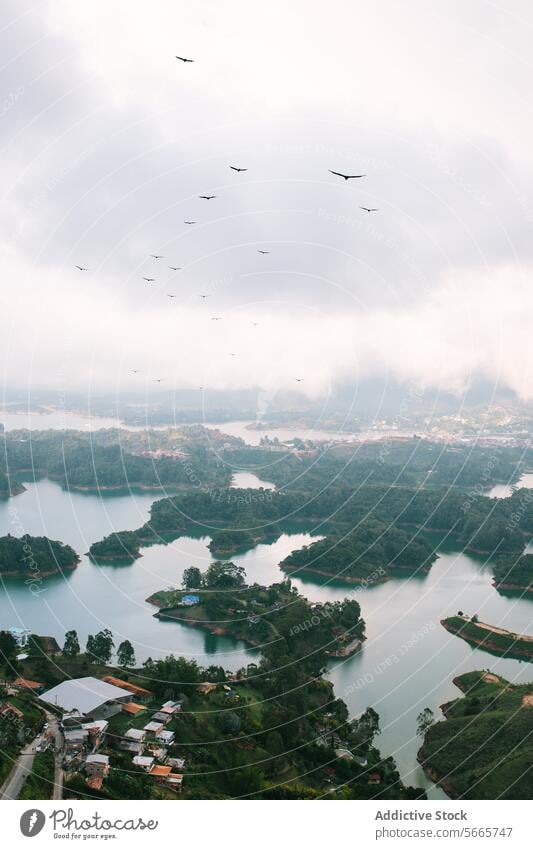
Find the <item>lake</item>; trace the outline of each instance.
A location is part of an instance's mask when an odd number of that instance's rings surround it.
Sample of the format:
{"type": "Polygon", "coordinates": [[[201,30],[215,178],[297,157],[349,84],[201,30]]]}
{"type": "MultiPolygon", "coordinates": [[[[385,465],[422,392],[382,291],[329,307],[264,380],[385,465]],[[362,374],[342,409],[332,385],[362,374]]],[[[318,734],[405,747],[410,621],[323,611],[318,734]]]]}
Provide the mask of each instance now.
{"type": "MultiPolygon", "coordinates": [[[[443,629],[438,620],[461,609],[491,623],[520,632],[533,633],[533,604],[528,600],[502,597],[492,588],[490,567],[482,560],[452,551],[449,545],[441,547],[440,556],[427,576],[395,579],[364,590],[302,574],[291,577],[298,590],[312,601],[342,599],[353,595],[360,603],[367,626],[367,640],[359,653],[348,659],[331,661],[329,673],[337,696],[345,700],[354,716],[370,705],[380,713],[382,732],[376,743],[384,754],[393,754],[405,781],[426,787],[431,798],[444,798],[444,794],[429,782],[415,760],[420,741],[415,736],[417,714],[428,705],[439,716],[439,705],[460,695],[451,678],[468,670],[489,668],[513,681],[533,680],[533,668],[525,662],[499,659],[466,644],[443,629]]],[[[180,585],[184,568],[193,565],[205,570],[212,559],[206,536],[186,536],[167,544],[144,548],[142,557],[129,566],[95,565],[84,555],[77,569],[67,575],[45,579],[44,592],[34,597],[22,581],[6,577],[0,596],[0,628],[18,625],[62,641],[65,631],[75,627],[83,644],[88,634],[109,626],[117,643],[126,638],[133,643],[138,660],[173,653],[196,658],[201,665],[217,664],[229,669],[240,668],[256,656],[256,652],[229,638],[216,637],[174,622],[161,622],[153,617],[154,608],[144,600],[157,589],[180,585]]],[[[0,503],[0,534],[43,534],[70,544],[82,555],[93,542],[115,530],[132,529],[146,522],[154,496],[145,493],[101,496],[66,492],[57,483],[45,480],[27,485],[27,492],[0,503]]],[[[278,540],[231,558],[246,569],[248,580],[270,585],[284,576],[277,564],[290,553],[318,537],[310,533],[283,533],[278,540]]],[[[261,480],[247,478],[247,483],[261,484],[261,480]]]]}
{"type": "Polygon", "coordinates": [[[496,484],[487,491],[487,496],[491,498],[506,498],[511,496],[516,489],[523,488],[533,488],[533,472],[525,472],[515,484],[496,484]]]}

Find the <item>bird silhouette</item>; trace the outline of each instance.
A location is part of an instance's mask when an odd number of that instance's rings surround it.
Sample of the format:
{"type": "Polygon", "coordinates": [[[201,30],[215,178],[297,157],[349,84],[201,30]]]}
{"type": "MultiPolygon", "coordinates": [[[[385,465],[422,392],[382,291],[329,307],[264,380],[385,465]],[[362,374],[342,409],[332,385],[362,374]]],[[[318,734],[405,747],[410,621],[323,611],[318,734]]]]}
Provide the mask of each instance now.
{"type": "Polygon", "coordinates": [[[138,374],[140,370],[138,369],[131,369],[132,373],[137,374],[138,374]]]}
{"type": "Polygon", "coordinates": [[[181,267],[175,267],[169,266],[169,270],[170,269],[174,271],[181,270],[181,267]]]}
{"type": "Polygon", "coordinates": [[[175,58],[185,63],[192,63],[196,60],[192,59],[183,57],[176,55],[175,58]]]}
{"type": "Polygon", "coordinates": [[[173,298],[177,297],[173,294],[167,294],[167,297],[172,299],[173,298]]]}
{"type": "Polygon", "coordinates": [[[199,297],[204,299],[210,296],[206,294],[200,294],[199,297]]]}
{"type": "Polygon", "coordinates": [[[196,223],[195,221],[190,220],[186,220],[185,219],[184,224],[188,225],[192,225],[196,223]]]}
{"type": "Polygon", "coordinates": [[[222,318],[218,316],[216,316],[211,318],[212,321],[218,321],[222,320],[222,318]]]}
{"type": "Polygon", "coordinates": [[[330,169],[328,169],[330,173],[341,177],[345,179],[346,181],[350,179],[361,178],[366,176],[365,174],[349,175],[344,174],[340,172],[334,171],[330,169]]]}
{"type": "Polygon", "coordinates": [[[379,209],[377,208],[368,208],[364,206],[363,206],[358,207],[362,210],[366,211],[369,213],[379,211],[379,209]]]}
{"type": "Polygon", "coordinates": [[[303,379],[301,378],[295,378],[296,382],[303,382],[303,379]]]}
{"type": "Polygon", "coordinates": [[[79,265],[74,266],[79,270],[83,272],[84,271],[88,271],[88,268],[79,266],[79,265]]]}
{"type": "Polygon", "coordinates": [[[258,252],[261,254],[266,255],[264,254],[268,254],[270,253],[269,251],[261,250],[258,249],[258,252]]]}
{"type": "Polygon", "coordinates": [[[154,260],[158,260],[159,259],[164,258],[163,255],[152,255],[154,254],[150,255],[154,260]]]}
{"type": "Polygon", "coordinates": [[[155,278],[151,278],[143,277],[142,279],[149,283],[150,282],[155,282],[155,278]]]}
{"type": "Polygon", "coordinates": [[[208,195],[210,196],[204,195],[199,196],[200,199],[204,199],[208,200],[216,198],[216,196],[214,195],[208,195]]]}
{"type": "Polygon", "coordinates": [[[159,383],[162,382],[162,379],[154,379],[156,383],[157,382],[159,383]]]}
{"type": "Polygon", "coordinates": [[[248,170],[248,168],[244,168],[233,166],[229,166],[231,170],[233,170],[236,172],[244,172],[248,170]]]}

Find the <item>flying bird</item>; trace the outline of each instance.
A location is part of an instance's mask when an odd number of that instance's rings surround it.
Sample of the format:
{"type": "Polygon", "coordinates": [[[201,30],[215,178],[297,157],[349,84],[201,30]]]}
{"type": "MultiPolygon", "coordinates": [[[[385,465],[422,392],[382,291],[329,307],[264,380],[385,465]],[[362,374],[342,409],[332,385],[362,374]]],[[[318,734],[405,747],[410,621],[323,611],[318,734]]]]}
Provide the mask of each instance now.
{"type": "Polygon", "coordinates": [[[208,200],[216,198],[216,196],[214,195],[208,195],[210,196],[204,195],[199,196],[200,199],[204,199],[208,200]]]}
{"type": "Polygon", "coordinates": [[[195,60],[193,59],[183,57],[176,55],[175,58],[185,63],[194,63],[195,60]]]}
{"type": "Polygon", "coordinates": [[[361,178],[366,176],[365,174],[349,175],[344,174],[340,172],[334,171],[330,169],[328,169],[330,173],[344,178],[346,181],[350,179],[361,178]]]}
{"type": "Polygon", "coordinates": [[[197,222],[190,220],[186,220],[185,219],[184,224],[191,225],[195,224],[197,222]]]}
{"type": "Polygon", "coordinates": [[[252,326],[259,326],[259,322],[252,322],[252,326]]]}
{"type": "Polygon", "coordinates": [[[258,249],[258,252],[261,254],[266,255],[264,254],[268,254],[270,253],[269,251],[261,250],[258,249]]]}
{"type": "Polygon", "coordinates": [[[156,383],[157,382],[159,383],[162,382],[162,379],[154,379],[156,383]]]}
{"type": "Polygon", "coordinates": [[[157,260],[161,258],[164,258],[163,255],[150,255],[153,259],[157,260]]]}
{"type": "Polygon", "coordinates": [[[79,270],[83,272],[84,271],[88,271],[88,268],[79,266],[79,265],[74,266],[79,270]]]}
{"type": "Polygon", "coordinates": [[[200,294],[199,297],[204,299],[210,296],[206,294],[200,294]]]}
{"type": "Polygon", "coordinates": [[[368,208],[364,206],[363,206],[358,207],[362,210],[366,211],[369,213],[379,211],[379,209],[377,208],[368,208]]]}
{"type": "Polygon", "coordinates": [[[146,281],[147,282],[155,282],[155,278],[151,278],[143,277],[142,279],[146,281]]]}
{"type": "Polygon", "coordinates": [[[140,370],[138,369],[131,369],[132,373],[136,374],[139,373],[140,370]]]}
{"type": "Polygon", "coordinates": [[[244,172],[248,170],[248,168],[244,168],[233,166],[229,166],[231,170],[233,170],[236,172],[244,172]]]}
{"type": "Polygon", "coordinates": [[[167,294],[167,297],[170,298],[174,298],[177,297],[173,294],[167,294]]]}
{"type": "Polygon", "coordinates": [[[174,271],[181,270],[181,267],[175,267],[169,266],[169,270],[170,269],[174,271]]]}
{"type": "Polygon", "coordinates": [[[217,321],[222,320],[222,317],[216,316],[211,318],[212,321],[217,321]]]}
{"type": "Polygon", "coordinates": [[[295,378],[296,382],[303,382],[303,379],[301,378],[295,378]]]}

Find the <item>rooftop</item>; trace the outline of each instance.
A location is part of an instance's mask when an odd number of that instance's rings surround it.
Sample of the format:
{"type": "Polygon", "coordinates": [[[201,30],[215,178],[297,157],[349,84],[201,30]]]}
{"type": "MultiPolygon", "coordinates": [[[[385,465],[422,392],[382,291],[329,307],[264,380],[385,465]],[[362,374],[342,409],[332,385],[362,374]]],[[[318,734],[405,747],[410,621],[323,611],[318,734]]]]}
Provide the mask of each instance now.
{"type": "Polygon", "coordinates": [[[64,681],[41,695],[41,700],[61,707],[65,710],[78,710],[84,714],[88,714],[107,702],[123,698],[128,695],[128,691],[94,677],[86,677],[64,681]]]}
{"type": "Polygon", "coordinates": [[[110,684],[124,689],[133,694],[139,696],[150,697],[154,694],[146,689],[139,686],[115,677],[113,676],[103,676],[102,680],[110,684]]]}

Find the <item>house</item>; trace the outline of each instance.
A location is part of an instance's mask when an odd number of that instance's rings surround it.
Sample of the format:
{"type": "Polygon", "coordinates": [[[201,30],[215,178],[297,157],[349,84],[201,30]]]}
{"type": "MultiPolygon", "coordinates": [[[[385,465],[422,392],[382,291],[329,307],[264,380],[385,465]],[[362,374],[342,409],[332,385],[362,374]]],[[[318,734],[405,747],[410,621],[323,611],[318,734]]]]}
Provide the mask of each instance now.
{"type": "Polygon", "coordinates": [[[207,695],[217,688],[217,684],[208,682],[203,682],[197,686],[197,692],[201,694],[207,695]]]}
{"type": "Polygon", "coordinates": [[[162,711],[158,711],[152,715],[151,720],[152,721],[161,723],[165,725],[172,719],[172,715],[162,711]]]}
{"type": "Polygon", "coordinates": [[[336,748],[335,751],[337,758],[350,761],[354,760],[354,756],[352,752],[345,748],[336,748]]]}
{"type": "Polygon", "coordinates": [[[198,604],[200,601],[200,596],[196,594],[188,594],[181,597],[181,604],[184,606],[192,606],[198,604]]]}
{"type": "Polygon", "coordinates": [[[146,736],[146,731],[143,729],[131,728],[126,731],[124,736],[129,740],[131,740],[135,742],[142,743],[146,736]]]}
{"type": "Polygon", "coordinates": [[[140,705],[134,702],[122,703],[122,711],[131,715],[136,715],[140,712],[147,709],[145,705],[140,705]]]}
{"type": "Polygon", "coordinates": [[[97,776],[103,779],[109,773],[109,756],[100,754],[91,754],[87,756],[84,765],[84,770],[88,776],[97,776]]]}
{"type": "Polygon", "coordinates": [[[7,717],[15,721],[20,721],[24,719],[24,715],[22,711],[14,705],[9,702],[4,702],[0,707],[0,716],[7,717]]]}
{"type": "Polygon", "coordinates": [[[91,722],[83,724],[81,727],[88,732],[88,744],[94,751],[100,747],[105,738],[105,733],[109,723],[105,720],[95,720],[91,722]]]}
{"type": "Polygon", "coordinates": [[[26,690],[31,692],[36,695],[37,695],[43,692],[45,685],[40,682],[35,681],[23,678],[17,678],[12,682],[11,686],[19,690],[26,690]]]}
{"type": "Polygon", "coordinates": [[[25,648],[28,644],[29,638],[32,632],[29,630],[17,626],[13,626],[8,629],[8,633],[13,637],[17,644],[17,648],[25,648]]]}
{"type": "Polygon", "coordinates": [[[169,765],[181,771],[184,770],[186,761],[181,758],[168,758],[166,762],[169,765]]]}
{"type": "Polygon", "coordinates": [[[176,734],[172,731],[164,730],[157,734],[156,735],[156,740],[161,743],[165,745],[171,745],[173,742],[176,734]]]}
{"type": "Polygon", "coordinates": [[[107,676],[103,676],[101,680],[113,686],[121,688],[134,695],[138,701],[142,702],[150,700],[153,696],[153,692],[144,688],[119,678],[109,675],[107,676]]]}
{"type": "Polygon", "coordinates": [[[165,702],[160,709],[159,713],[164,713],[172,715],[177,712],[181,711],[182,702],[177,702],[168,700],[170,701],[165,702]]]}
{"type": "Polygon", "coordinates": [[[156,765],[150,769],[149,774],[159,782],[179,790],[181,788],[183,777],[181,774],[173,773],[170,766],[156,765]]]}
{"type": "Polygon", "coordinates": [[[154,758],[146,756],[135,756],[133,759],[133,764],[147,772],[150,772],[154,763],[154,758]]]}
{"type": "Polygon", "coordinates": [[[368,760],[366,756],[357,756],[356,760],[359,766],[364,767],[368,765],[368,760]]]}
{"type": "Polygon", "coordinates": [[[155,736],[164,730],[164,725],[159,722],[151,721],[144,726],[143,730],[148,734],[155,736]]]}
{"type": "Polygon", "coordinates": [[[372,785],[379,785],[381,782],[381,777],[379,773],[375,772],[374,772],[369,775],[367,784],[372,785]]]}
{"type": "Polygon", "coordinates": [[[134,693],[97,678],[90,676],[76,679],[68,679],[40,695],[41,701],[60,707],[67,711],[77,711],[87,717],[94,719],[106,718],[120,711],[123,703],[131,701],[134,693]]]}
{"type": "Polygon", "coordinates": [[[67,759],[79,756],[84,750],[88,743],[89,734],[87,730],[82,728],[81,728],[64,731],[64,747],[65,755],[67,759]]]}

